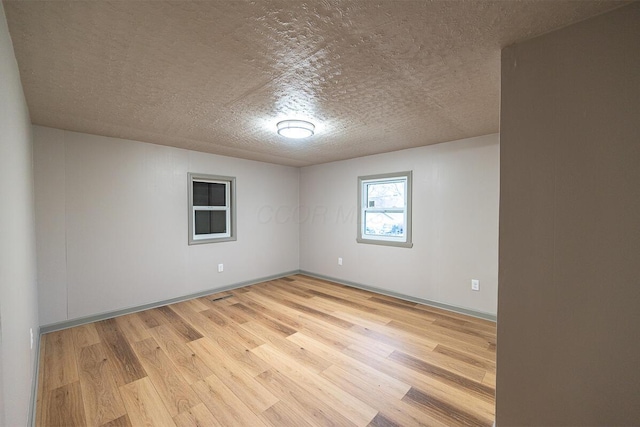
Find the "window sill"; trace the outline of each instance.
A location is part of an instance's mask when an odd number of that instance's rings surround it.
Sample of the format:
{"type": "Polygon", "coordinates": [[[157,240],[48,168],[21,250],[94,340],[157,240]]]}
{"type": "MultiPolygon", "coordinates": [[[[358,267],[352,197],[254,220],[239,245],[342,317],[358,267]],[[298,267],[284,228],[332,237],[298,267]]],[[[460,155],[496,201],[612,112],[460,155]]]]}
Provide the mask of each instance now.
{"type": "Polygon", "coordinates": [[[213,243],[226,242],[233,241],[237,241],[237,238],[234,236],[230,237],[220,238],[211,239],[207,239],[195,240],[190,239],[189,241],[189,245],[195,245],[213,243]]]}
{"type": "Polygon", "coordinates": [[[410,248],[414,247],[412,242],[404,242],[390,241],[382,240],[368,239],[356,238],[357,242],[360,243],[377,245],[386,246],[399,247],[410,248]]]}

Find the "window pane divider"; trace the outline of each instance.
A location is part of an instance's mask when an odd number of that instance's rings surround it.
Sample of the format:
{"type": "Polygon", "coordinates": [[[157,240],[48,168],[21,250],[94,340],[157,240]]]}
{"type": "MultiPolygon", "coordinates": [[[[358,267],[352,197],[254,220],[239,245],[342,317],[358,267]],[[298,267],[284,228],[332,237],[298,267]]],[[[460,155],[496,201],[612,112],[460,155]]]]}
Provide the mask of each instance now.
{"type": "Polygon", "coordinates": [[[193,206],[193,210],[196,211],[222,211],[227,210],[230,208],[226,206],[193,206]]]}
{"type": "Polygon", "coordinates": [[[371,208],[365,208],[366,213],[367,212],[374,213],[404,213],[406,209],[398,208],[389,209],[371,208]]]}

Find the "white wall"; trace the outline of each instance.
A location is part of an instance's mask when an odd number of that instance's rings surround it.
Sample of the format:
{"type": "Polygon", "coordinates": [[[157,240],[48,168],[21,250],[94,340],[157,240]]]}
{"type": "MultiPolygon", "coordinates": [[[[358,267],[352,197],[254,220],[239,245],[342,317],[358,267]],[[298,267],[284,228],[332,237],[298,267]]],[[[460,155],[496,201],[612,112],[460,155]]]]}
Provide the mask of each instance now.
{"type": "Polygon", "coordinates": [[[496,415],[497,426],[636,425],[640,422],[640,247],[640,2],[507,48],[502,56],[500,266],[496,415]]]}
{"type": "Polygon", "coordinates": [[[273,206],[298,207],[299,169],[196,152],[151,144],[34,126],[38,265],[40,297],[40,322],[44,325],[151,303],[299,269],[299,228],[297,223],[277,221],[264,214],[273,206]],[[233,176],[237,177],[237,205],[238,241],[188,246],[187,239],[187,172],[194,172],[233,176]],[[224,273],[217,273],[217,263],[224,263],[224,273]]]}
{"type": "Polygon", "coordinates": [[[497,303],[498,210],[499,196],[499,138],[497,134],[372,156],[301,168],[300,200],[301,244],[300,266],[302,270],[424,299],[495,315],[497,303]],[[413,248],[400,248],[356,243],[357,223],[357,176],[413,170],[413,248]],[[470,291],[471,278],[480,279],[481,292],[470,291]],[[337,257],[343,257],[343,266],[338,266],[337,257]]]}
{"type": "Polygon", "coordinates": [[[13,426],[26,425],[28,418],[35,353],[30,346],[30,327],[37,334],[38,323],[37,302],[32,160],[32,146],[31,125],[2,5],[0,2],[0,316],[1,320],[0,341],[0,425],[13,426]]]}

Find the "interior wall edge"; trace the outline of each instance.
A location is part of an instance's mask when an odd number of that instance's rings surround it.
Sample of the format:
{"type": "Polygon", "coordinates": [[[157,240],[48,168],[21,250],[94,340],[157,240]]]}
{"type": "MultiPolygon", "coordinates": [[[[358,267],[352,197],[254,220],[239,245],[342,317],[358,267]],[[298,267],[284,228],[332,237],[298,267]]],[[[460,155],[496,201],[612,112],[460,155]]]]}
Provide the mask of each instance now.
{"type": "Polygon", "coordinates": [[[498,316],[497,335],[496,418],[498,426],[566,426],[639,425],[640,417],[639,368],[640,302],[640,215],[640,120],[640,1],[624,7],[502,49],[501,98],[501,141],[498,316]]]}
{"type": "Polygon", "coordinates": [[[31,396],[29,408],[28,419],[28,426],[36,427],[36,413],[37,393],[39,381],[40,359],[40,350],[41,338],[42,332],[40,327],[38,327],[35,334],[36,339],[35,348],[35,353],[36,357],[34,359],[33,374],[31,388],[31,396]]]}
{"type": "Polygon", "coordinates": [[[34,217],[33,162],[33,137],[28,107],[25,98],[14,50],[5,15],[5,4],[0,2],[0,130],[0,249],[0,417],[0,425],[13,426],[27,425],[30,410],[31,388],[33,377],[33,362],[36,357],[35,348],[30,341],[32,333],[37,331],[39,324],[37,298],[36,242],[34,217]]]}

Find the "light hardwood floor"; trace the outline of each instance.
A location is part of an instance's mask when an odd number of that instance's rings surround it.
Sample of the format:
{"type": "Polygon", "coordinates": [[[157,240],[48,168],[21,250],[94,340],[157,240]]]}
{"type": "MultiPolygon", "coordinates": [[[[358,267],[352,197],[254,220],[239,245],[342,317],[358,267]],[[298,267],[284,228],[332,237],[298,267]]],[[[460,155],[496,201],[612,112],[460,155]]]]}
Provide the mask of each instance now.
{"type": "Polygon", "coordinates": [[[492,425],[494,417],[495,359],[495,323],[300,275],[298,275],[42,335],[36,419],[38,426],[337,426],[492,425]]]}

